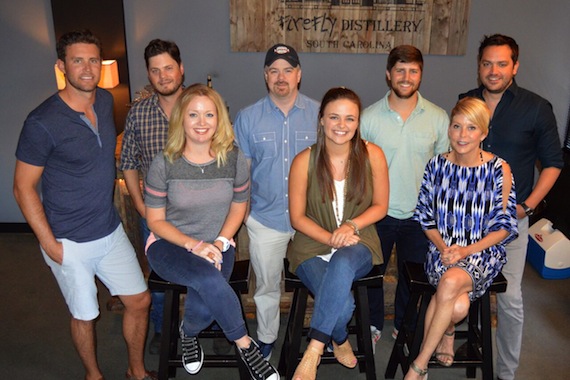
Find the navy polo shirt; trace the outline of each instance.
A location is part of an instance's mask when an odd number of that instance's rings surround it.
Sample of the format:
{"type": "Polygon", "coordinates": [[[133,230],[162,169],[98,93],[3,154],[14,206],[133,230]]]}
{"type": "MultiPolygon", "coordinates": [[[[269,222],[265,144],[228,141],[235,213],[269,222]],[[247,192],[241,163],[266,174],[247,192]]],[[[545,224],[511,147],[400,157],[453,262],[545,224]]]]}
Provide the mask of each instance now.
{"type": "Polygon", "coordinates": [[[115,160],[116,132],[113,117],[113,99],[111,93],[97,87],[96,98],[93,108],[97,118],[97,128],[94,128],[82,112],[76,112],[67,105],[58,94],[54,94],[29,114],[22,129],[16,152],[17,159],[28,164],[44,168],[41,179],[41,188],[42,202],[48,222],[56,238],[65,238],[78,242],[92,241],[108,235],[116,229],[120,220],[113,203],[115,172],[115,160]]]}

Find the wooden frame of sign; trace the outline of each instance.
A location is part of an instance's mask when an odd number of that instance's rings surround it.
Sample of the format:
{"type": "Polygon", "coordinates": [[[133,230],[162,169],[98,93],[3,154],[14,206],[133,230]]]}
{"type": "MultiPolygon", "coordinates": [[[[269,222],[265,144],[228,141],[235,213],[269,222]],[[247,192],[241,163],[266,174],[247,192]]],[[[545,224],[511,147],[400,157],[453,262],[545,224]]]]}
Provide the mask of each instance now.
{"type": "Polygon", "coordinates": [[[267,48],[278,42],[291,45],[299,52],[366,53],[387,53],[396,45],[407,44],[416,46],[425,54],[454,55],[464,55],[466,50],[470,4],[471,0],[230,0],[230,16],[231,50],[238,52],[265,52],[267,48]]]}

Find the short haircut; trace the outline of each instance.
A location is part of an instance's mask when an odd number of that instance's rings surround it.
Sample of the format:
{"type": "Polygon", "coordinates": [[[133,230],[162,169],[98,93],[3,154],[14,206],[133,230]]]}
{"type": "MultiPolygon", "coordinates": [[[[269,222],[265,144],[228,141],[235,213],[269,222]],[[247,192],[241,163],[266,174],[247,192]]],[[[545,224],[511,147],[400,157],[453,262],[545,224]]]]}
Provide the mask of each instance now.
{"type": "Polygon", "coordinates": [[[419,64],[421,70],[423,71],[423,55],[419,49],[411,45],[400,45],[393,48],[390,52],[387,60],[387,64],[386,68],[389,72],[398,62],[409,63],[415,63],[419,64]]]}
{"type": "Polygon", "coordinates": [[[509,46],[512,52],[511,56],[513,64],[517,63],[519,55],[519,47],[515,40],[511,37],[505,35],[499,34],[495,34],[488,36],[484,36],[480,44],[478,52],[478,62],[480,62],[483,54],[484,49],[489,46],[501,46],[505,45],[509,46]]]}
{"type": "Polygon", "coordinates": [[[473,97],[465,97],[460,99],[451,111],[451,119],[457,115],[463,115],[468,120],[483,131],[484,134],[488,134],[491,115],[491,113],[485,102],[480,99],[473,97]]]}
{"type": "Polygon", "coordinates": [[[102,45],[100,40],[91,31],[87,29],[77,30],[65,33],[58,40],[56,46],[57,56],[61,61],[65,61],[66,55],[66,50],[68,46],[78,43],[92,44],[96,45],[98,49],[101,57],[102,55],[102,45]]]}
{"type": "Polygon", "coordinates": [[[169,54],[180,66],[181,62],[180,51],[176,43],[159,39],[151,40],[145,49],[144,53],[144,57],[147,69],[148,69],[149,65],[149,58],[165,53],[169,54]]]}

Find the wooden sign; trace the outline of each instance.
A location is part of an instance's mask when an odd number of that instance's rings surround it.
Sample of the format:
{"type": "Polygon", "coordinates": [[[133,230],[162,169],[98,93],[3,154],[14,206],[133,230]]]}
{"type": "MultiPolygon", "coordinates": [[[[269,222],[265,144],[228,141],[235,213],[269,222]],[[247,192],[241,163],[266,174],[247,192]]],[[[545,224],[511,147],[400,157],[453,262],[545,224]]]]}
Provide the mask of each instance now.
{"type": "Polygon", "coordinates": [[[393,47],[403,44],[410,44],[416,46],[425,54],[454,55],[464,55],[466,50],[470,0],[230,0],[231,51],[250,52],[264,52],[275,43],[285,43],[292,46],[299,52],[370,53],[388,53],[393,47]]]}

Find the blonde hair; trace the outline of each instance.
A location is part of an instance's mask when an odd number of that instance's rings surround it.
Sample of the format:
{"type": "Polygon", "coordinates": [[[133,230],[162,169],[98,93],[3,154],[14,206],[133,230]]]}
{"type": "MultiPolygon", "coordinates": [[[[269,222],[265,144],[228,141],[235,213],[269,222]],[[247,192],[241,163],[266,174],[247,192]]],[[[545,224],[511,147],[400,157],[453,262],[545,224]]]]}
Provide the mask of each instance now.
{"type": "Polygon", "coordinates": [[[212,139],[210,148],[213,152],[217,161],[218,167],[225,165],[227,157],[227,153],[233,149],[234,133],[226,106],[220,94],[208,86],[201,84],[194,84],[184,90],[177,100],[171,114],[169,125],[168,136],[164,151],[164,155],[170,163],[181,157],[185,148],[186,138],[183,124],[185,112],[188,105],[193,99],[199,96],[204,96],[210,99],[214,104],[216,108],[218,120],[218,124],[212,139]]]}
{"type": "Polygon", "coordinates": [[[466,97],[459,100],[452,110],[451,113],[451,119],[457,115],[463,115],[473,124],[481,129],[486,136],[488,134],[491,115],[491,113],[485,102],[477,98],[471,97],[466,97]]]}

